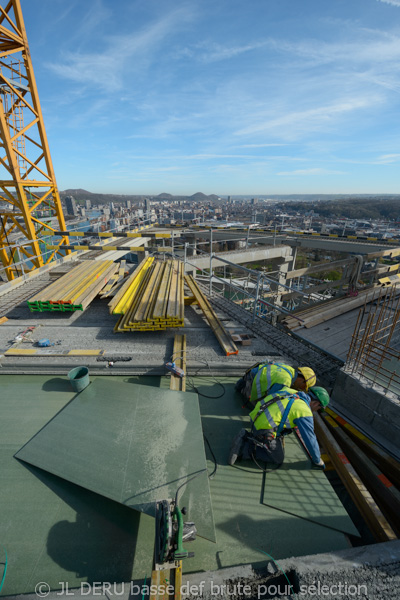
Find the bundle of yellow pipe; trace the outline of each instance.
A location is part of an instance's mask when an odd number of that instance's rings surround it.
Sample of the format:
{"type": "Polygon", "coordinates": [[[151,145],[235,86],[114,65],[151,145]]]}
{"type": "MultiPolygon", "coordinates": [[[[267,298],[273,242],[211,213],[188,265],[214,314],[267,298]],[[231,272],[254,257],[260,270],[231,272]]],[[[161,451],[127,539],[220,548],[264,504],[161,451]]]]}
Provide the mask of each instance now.
{"type": "Polygon", "coordinates": [[[148,331],[163,330],[173,327],[182,327],[184,323],[184,294],[183,265],[179,260],[156,261],[151,256],[139,265],[109,305],[110,313],[123,315],[114,328],[115,332],[132,331],[148,331]]]}
{"type": "Polygon", "coordinates": [[[111,261],[87,261],[76,267],[42,290],[29,299],[28,304],[31,312],[56,311],[60,311],[64,312],[68,311],[85,310],[99,292],[107,283],[119,267],[118,263],[111,261]]]}

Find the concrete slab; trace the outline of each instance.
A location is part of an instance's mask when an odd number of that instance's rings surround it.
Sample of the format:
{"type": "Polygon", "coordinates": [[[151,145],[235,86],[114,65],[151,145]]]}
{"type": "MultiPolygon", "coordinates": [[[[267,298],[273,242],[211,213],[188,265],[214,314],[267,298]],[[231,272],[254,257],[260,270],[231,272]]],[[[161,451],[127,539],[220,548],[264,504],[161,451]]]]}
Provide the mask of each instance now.
{"type": "MultiPolygon", "coordinates": [[[[49,358],[2,357],[1,362],[4,373],[8,368],[10,372],[27,370],[40,372],[47,368],[47,373],[67,371],[83,362],[99,371],[105,371],[108,363],[96,361],[96,357],[77,360],[72,358],[65,359],[53,358],[51,354],[66,352],[72,349],[98,349],[103,351],[106,356],[124,356],[133,359],[125,363],[115,364],[125,373],[140,368],[147,370],[158,366],[162,375],[165,371],[163,366],[170,358],[173,352],[174,334],[178,332],[186,334],[188,366],[192,364],[196,370],[203,367],[207,372],[210,365],[214,368],[235,368],[238,375],[245,371],[249,366],[260,360],[259,355],[277,357],[277,351],[268,342],[254,336],[250,346],[240,346],[238,355],[226,357],[215,336],[197,307],[189,306],[185,309],[185,328],[156,332],[140,332],[114,333],[113,328],[118,319],[118,315],[110,315],[106,301],[96,298],[84,313],[78,311],[71,313],[30,313],[25,300],[8,313],[8,321],[0,327],[0,355],[10,348],[32,349],[38,339],[47,338],[54,346],[42,350],[49,358]],[[32,326],[36,327],[29,342],[15,345],[11,343],[19,333],[32,326]],[[253,353],[258,354],[254,359],[253,353]]],[[[218,311],[218,315],[228,330],[232,332],[246,332],[245,328],[235,320],[218,311]]]]}
{"type": "Polygon", "coordinates": [[[307,329],[303,327],[296,330],[296,334],[302,338],[311,342],[346,361],[346,359],[359,312],[358,308],[328,321],[307,329]]]}
{"type": "Polygon", "coordinates": [[[278,562],[271,556],[266,556],[263,568],[257,570],[247,567],[221,569],[218,573],[206,573],[184,576],[183,589],[191,592],[186,595],[185,600],[193,599],[218,600],[228,597],[232,600],[252,599],[274,600],[299,597],[308,599],[321,597],[331,599],[339,597],[348,598],[367,598],[371,600],[400,597],[400,541],[393,541],[329,553],[284,559],[278,562]]]}

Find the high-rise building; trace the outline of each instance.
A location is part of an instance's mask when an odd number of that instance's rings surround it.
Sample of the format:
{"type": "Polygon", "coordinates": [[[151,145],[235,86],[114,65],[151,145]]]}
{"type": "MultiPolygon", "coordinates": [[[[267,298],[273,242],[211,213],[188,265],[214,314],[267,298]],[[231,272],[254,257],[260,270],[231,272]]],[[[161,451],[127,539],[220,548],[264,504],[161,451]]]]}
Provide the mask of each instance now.
{"type": "Polygon", "coordinates": [[[85,200],[85,206],[86,210],[90,210],[91,208],[91,200],[85,200]]]}
{"type": "Polygon", "coordinates": [[[145,205],[145,213],[146,213],[150,212],[151,202],[150,204],[150,199],[146,198],[144,201],[145,205]]]}
{"type": "Polygon", "coordinates": [[[77,209],[75,200],[72,196],[68,196],[65,198],[65,202],[67,213],[67,214],[72,215],[77,215],[77,209]]]}

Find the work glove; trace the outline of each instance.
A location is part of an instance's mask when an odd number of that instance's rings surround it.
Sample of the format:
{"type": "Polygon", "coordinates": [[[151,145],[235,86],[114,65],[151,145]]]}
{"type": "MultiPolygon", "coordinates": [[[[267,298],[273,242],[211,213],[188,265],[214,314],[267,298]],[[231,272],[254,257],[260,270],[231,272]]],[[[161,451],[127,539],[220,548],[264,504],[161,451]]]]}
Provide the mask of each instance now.
{"type": "Polygon", "coordinates": [[[314,463],[312,464],[312,468],[324,470],[325,468],[325,464],[323,460],[321,458],[320,461],[318,463],[314,463]]]}

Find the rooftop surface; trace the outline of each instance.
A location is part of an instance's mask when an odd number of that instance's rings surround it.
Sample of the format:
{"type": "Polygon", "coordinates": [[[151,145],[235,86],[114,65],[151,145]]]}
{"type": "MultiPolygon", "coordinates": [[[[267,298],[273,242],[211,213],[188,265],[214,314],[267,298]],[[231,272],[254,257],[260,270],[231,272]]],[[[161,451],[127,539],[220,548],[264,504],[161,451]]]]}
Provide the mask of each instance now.
{"type": "MultiPolygon", "coordinates": [[[[154,545],[154,519],[59,477],[17,460],[13,455],[75,397],[66,376],[68,371],[78,365],[88,365],[92,381],[116,381],[130,389],[139,386],[167,389],[170,383],[164,364],[173,357],[174,330],[117,334],[112,330],[119,316],[109,314],[107,300],[95,299],[86,311],[71,313],[30,313],[25,300],[50,283],[55,274],[45,273],[6,294],[0,294],[0,313],[9,319],[0,326],[0,405],[3,417],[0,421],[1,480],[0,501],[3,517],[0,522],[0,537],[8,555],[8,570],[2,594],[32,593],[36,583],[44,579],[55,589],[60,589],[60,582],[68,582],[71,588],[82,582],[143,580],[150,577],[154,545]],[[53,345],[39,350],[34,342],[47,337],[53,345]],[[16,337],[29,328],[34,328],[25,341],[15,342],[16,337]],[[81,356],[72,355],[70,351],[81,351],[81,356]]],[[[277,560],[323,553],[333,556],[350,546],[349,536],[357,536],[357,531],[324,474],[310,469],[310,462],[294,437],[287,437],[285,463],[280,469],[265,475],[252,463],[228,467],[227,458],[232,439],[239,429],[248,423],[247,413],[234,390],[235,381],[248,367],[256,362],[280,358],[292,364],[308,360],[322,378],[329,370],[331,382],[340,363],[323,353],[324,349],[343,358],[347,351],[345,338],[352,330],[351,318],[339,336],[339,325],[332,320],[321,325],[321,330],[299,330],[293,337],[263,322],[232,303],[220,298],[213,305],[221,321],[230,332],[251,334],[251,346],[240,346],[238,355],[226,356],[197,306],[185,306],[185,327],[177,331],[187,336],[187,391],[198,393],[208,470],[217,544],[200,537],[188,548],[196,553],[194,558],[184,562],[184,571],[198,577],[207,572],[240,576],[245,566],[264,567],[266,552],[277,560]],[[321,349],[297,341],[303,334],[321,349]]],[[[97,461],[100,469],[106,458],[101,452],[97,461]]],[[[150,416],[149,441],[153,432],[150,416]]]]}
{"type": "MultiPolygon", "coordinates": [[[[124,373],[135,368],[147,373],[150,368],[161,368],[160,375],[165,372],[163,366],[170,358],[173,353],[174,332],[186,333],[187,341],[187,362],[197,363],[198,368],[208,370],[208,366],[226,368],[237,368],[238,374],[252,364],[261,360],[259,356],[279,356],[280,352],[265,340],[254,338],[250,346],[241,346],[238,355],[225,356],[214,334],[203,317],[200,309],[194,305],[185,307],[185,329],[154,332],[138,332],[114,333],[114,327],[120,315],[110,315],[108,307],[109,300],[96,298],[84,312],[78,311],[70,313],[52,312],[30,312],[26,301],[40,289],[46,287],[52,280],[48,272],[22,286],[0,297],[0,314],[7,316],[8,320],[0,326],[0,354],[12,350],[20,351],[20,356],[2,356],[1,363],[3,368],[18,371],[27,369],[31,372],[37,372],[41,369],[65,370],[83,362],[107,373],[108,361],[97,361],[96,356],[87,355],[83,358],[64,357],[70,350],[97,350],[112,359],[121,355],[130,360],[115,362],[113,372],[119,371],[124,373]],[[39,357],[37,348],[34,356],[24,356],[25,351],[34,349],[34,343],[43,338],[47,338],[53,346],[41,350],[39,357]],[[15,338],[29,327],[35,328],[26,342],[12,343],[15,338]],[[257,353],[256,359],[251,353],[257,353]]],[[[223,324],[231,333],[247,332],[246,328],[226,314],[218,313],[223,324]]]]}
{"type": "MultiPolygon", "coordinates": [[[[82,581],[126,581],[150,576],[154,541],[154,519],[14,458],[14,454],[27,442],[75,396],[66,377],[24,376],[1,375],[0,464],[2,484],[0,494],[1,513],[0,536],[9,558],[7,575],[3,590],[4,594],[28,593],[34,590],[36,583],[44,580],[54,589],[60,589],[59,581],[67,581],[72,588],[82,581]]],[[[247,414],[234,390],[234,378],[213,378],[195,378],[190,383],[198,389],[203,431],[207,439],[206,450],[210,482],[212,504],[217,536],[217,544],[199,537],[190,547],[196,557],[183,563],[186,572],[207,571],[244,564],[265,565],[262,550],[277,559],[349,548],[348,534],[358,533],[323,473],[311,469],[309,461],[295,439],[288,439],[286,451],[287,457],[283,467],[265,475],[252,463],[241,463],[234,468],[227,466],[227,457],[232,438],[240,428],[248,423],[247,414]]],[[[169,378],[137,377],[117,377],[117,381],[125,386],[127,393],[138,384],[155,388],[169,388],[169,378]]],[[[110,456],[98,455],[99,469],[110,460],[110,456]]],[[[153,415],[149,415],[149,445],[151,441],[153,415]]],[[[86,435],[76,423],[77,435],[86,435]]],[[[92,377],[92,381],[102,381],[103,377],[92,377]]]]}

